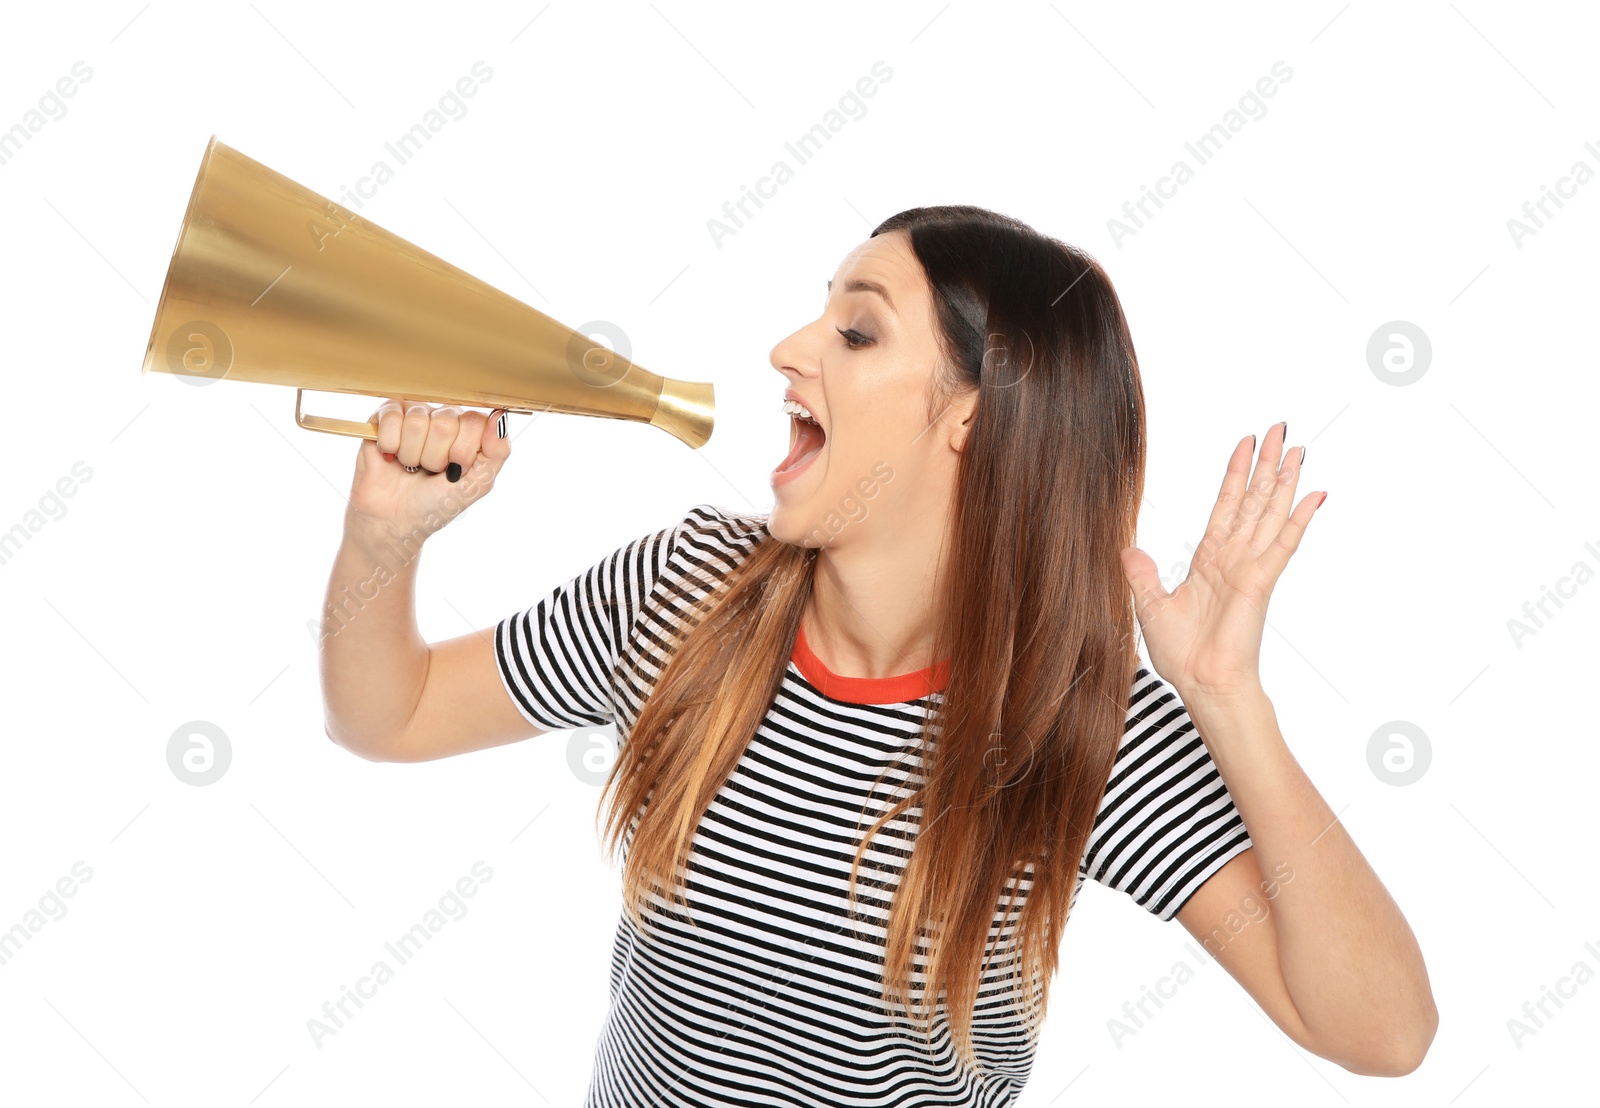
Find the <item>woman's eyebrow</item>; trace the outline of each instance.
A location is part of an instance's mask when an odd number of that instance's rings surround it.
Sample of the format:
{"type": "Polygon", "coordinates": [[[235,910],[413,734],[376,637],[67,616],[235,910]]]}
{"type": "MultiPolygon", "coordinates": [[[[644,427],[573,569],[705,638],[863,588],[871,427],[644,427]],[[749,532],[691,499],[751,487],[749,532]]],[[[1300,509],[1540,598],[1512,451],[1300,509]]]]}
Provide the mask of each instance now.
{"type": "MultiPolygon", "coordinates": [[[[886,289],[878,283],[862,279],[856,278],[847,283],[844,287],[844,292],[874,292],[884,299],[891,312],[896,312],[893,303],[886,289]]],[[[832,282],[831,278],[827,283],[827,289],[831,294],[832,282]]]]}

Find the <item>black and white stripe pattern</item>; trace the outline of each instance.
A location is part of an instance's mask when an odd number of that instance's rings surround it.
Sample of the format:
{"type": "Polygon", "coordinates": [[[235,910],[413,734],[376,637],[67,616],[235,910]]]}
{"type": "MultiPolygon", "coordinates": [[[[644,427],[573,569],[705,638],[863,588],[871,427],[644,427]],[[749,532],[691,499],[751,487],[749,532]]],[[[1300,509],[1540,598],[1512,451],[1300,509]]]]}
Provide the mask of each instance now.
{"type": "MultiPolygon", "coordinates": [[[[791,661],[776,700],[693,836],[685,891],[692,924],[653,899],[649,934],[639,932],[624,913],[616,930],[611,971],[611,1007],[599,1036],[586,1105],[1004,1105],[1012,1103],[1030,1075],[1036,1042],[1025,1033],[1007,975],[1016,919],[1005,920],[1003,889],[996,903],[997,956],[982,980],[973,1031],[983,1075],[958,1065],[941,1002],[930,1038],[883,1010],[879,995],[886,915],[922,811],[915,805],[883,827],[864,856],[852,918],[847,885],[854,852],[870,823],[911,790],[924,715],[940,695],[900,704],[858,704],[823,696],[791,661]]],[[[504,686],[528,721],[546,731],[612,722],[625,742],[658,670],[660,645],[683,624],[684,605],[752,550],[764,534],[764,519],[700,503],[675,526],[631,542],[496,627],[496,652],[504,686]]],[[[1170,919],[1201,883],[1252,843],[1189,715],[1161,677],[1140,668],[1131,691],[1126,727],[1079,875],[1120,890],[1160,919],[1170,919]]]]}

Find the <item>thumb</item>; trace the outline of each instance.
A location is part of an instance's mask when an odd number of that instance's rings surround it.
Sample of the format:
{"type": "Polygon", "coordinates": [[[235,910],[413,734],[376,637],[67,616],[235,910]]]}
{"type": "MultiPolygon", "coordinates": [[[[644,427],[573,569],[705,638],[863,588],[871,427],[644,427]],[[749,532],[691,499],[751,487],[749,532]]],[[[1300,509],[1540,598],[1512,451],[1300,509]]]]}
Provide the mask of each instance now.
{"type": "Polygon", "coordinates": [[[505,409],[495,409],[490,412],[483,428],[479,452],[488,464],[491,478],[497,474],[508,458],[511,452],[511,440],[509,436],[508,413],[505,409]]]}
{"type": "Polygon", "coordinates": [[[1120,552],[1124,572],[1132,588],[1137,613],[1142,624],[1146,622],[1152,606],[1167,598],[1168,594],[1161,581],[1157,567],[1152,558],[1135,545],[1120,552]]]}

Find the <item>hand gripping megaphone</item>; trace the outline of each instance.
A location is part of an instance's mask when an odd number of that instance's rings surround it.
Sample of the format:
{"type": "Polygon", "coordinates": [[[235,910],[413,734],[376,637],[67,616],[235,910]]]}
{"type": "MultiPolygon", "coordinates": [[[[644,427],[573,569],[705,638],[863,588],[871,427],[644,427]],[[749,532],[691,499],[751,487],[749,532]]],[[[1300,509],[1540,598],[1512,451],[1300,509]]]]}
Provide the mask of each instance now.
{"type": "Polygon", "coordinates": [[[713,385],[659,377],[610,349],[216,140],[213,134],[204,154],[160,296],[142,370],[291,386],[297,391],[296,422],[308,429],[375,440],[377,424],[301,414],[304,390],[399,398],[527,413],[553,411],[650,423],[697,449],[708,441],[712,430],[713,385]]]}

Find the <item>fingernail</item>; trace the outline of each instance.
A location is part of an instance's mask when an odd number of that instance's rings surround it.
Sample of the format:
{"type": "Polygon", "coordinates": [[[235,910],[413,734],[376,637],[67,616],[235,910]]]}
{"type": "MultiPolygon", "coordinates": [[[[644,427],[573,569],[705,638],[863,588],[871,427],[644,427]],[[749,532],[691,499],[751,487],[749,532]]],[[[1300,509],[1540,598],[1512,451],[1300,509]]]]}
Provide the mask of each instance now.
{"type": "Polygon", "coordinates": [[[460,464],[452,461],[448,464],[446,472],[448,481],[452,483],[459,481],[462,472],[462,468],[460,464]]]}
{"type": "Polygon", "coordinates": [[[1328,493],[1324,492],[1318,502],[1317,507],[1320,508],[1323,502],[1326,500],[1327,494],[1328,493]]]}
{"type": "Polygon", "coordinates": [[[497,422],[498,437],[502,438],[506,437],[507,431],[507,412],[502,412],[497,422]]]}
{"type": "Polygon", "coordinates": [[[382,455],[385,460],[390,462],[394,461],[396,455],[393,453],[386,452],[382,455]]]}
{"type": "Polygon", "coordinates": [[[1306,451],[1306,447],[1302,445],[1302,450],[1300,460],[1300,465],[1303,466],[1305,461],[1306,451]]]}
{"type": "Polygon", "coordinates": [[[1283,436],[1286,441],[1287,435],[1287,421],[1281,421],[1283,426],[1283,436]]]}

